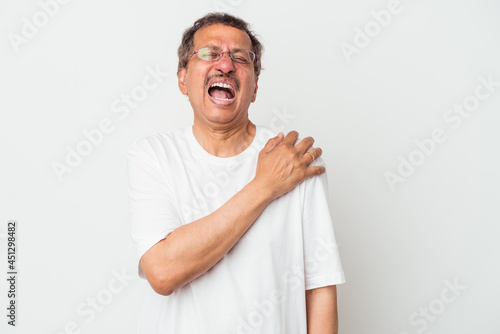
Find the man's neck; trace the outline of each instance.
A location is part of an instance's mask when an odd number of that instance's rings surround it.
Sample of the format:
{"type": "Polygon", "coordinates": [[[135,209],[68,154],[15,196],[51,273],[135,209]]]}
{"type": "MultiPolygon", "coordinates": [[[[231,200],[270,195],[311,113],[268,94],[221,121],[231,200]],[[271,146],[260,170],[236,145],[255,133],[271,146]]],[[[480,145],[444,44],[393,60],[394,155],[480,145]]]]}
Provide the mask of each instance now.
{"type": "Polygon", "coordinates": [[[256,126],[249,120],[246,121],[232,127],[215,129],[199,122],[195,119],[192,129],[194,136],[203,149],[214,156],[223,157],[229,157],[236,156],[250,146],[256,135],[256,126]]]}

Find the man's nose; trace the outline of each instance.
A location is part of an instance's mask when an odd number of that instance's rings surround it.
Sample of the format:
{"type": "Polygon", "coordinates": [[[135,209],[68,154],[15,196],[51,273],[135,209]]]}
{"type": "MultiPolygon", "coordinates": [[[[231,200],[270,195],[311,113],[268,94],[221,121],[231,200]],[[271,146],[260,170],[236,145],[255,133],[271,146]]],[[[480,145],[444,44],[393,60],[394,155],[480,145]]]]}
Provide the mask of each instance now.
{"type": "Polygon", "coordinates": [[[221,59],[217,60],[215,65],[215,69],[220,71],[223,73],[229,73],[234,71],[235,70],[234,65],[234,63],[230,56],[230,52],[224,52],[222,55],[221,59]]]}

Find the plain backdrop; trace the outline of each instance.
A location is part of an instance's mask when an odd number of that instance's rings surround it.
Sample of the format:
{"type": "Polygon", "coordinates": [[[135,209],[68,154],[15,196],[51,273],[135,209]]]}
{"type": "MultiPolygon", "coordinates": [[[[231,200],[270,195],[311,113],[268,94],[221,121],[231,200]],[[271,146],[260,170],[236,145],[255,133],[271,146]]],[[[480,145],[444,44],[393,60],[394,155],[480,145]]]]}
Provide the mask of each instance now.
{"type": "Polygon", "coordinates": [[[192,124],[193,118],[188,100],[178,91],[176,77],[177,61],[176,52],[183,31],[198,18],[211,11],[224,10],[248,20],[265,46],[257,100],[248,111],[252,122],[284,132],[297,129],[301,137],[312,135],[323,150],[330,190],[330,205],[347,282],[338,287],[341,334],[500,333],[499,243],[500,159],[500,113],[500,3],[492,0],[311,1],[211,0],[182,1],[0,0],[0,268],[7,268],[7,221],[17,219],[17,327],[7,326],[7,280],[0,279],[0,333],[135,333],[145,282],[138,278],[135,250],[129,231],[126,155],[132,143],[143,136],[192,124]],[[156,72],[155,89],[144,90],[143,79],[156,72]],[[127,105],[124,99],[133,95],[136,99],[127,105]],[[94,134],[92,146],[85,135],[94,134]],[[71,151],[85,153],[78,159],[71,151]]]}

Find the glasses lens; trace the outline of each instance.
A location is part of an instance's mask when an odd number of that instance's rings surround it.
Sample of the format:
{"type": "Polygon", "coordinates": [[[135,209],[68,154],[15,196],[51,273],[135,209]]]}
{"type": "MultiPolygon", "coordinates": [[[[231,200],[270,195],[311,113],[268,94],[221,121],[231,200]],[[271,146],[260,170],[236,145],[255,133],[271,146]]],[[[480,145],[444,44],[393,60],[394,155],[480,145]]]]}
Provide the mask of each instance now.
{"type": "MultiPolygon", "coordinates": [[[[205,61],[215,61],[221,58],[223,53],[221,49],[214,47],[207,46],[207,47],[200,48],[197,52],[199,58],[205,61]]],[[[236,62],[246,64],[253,62],[255,59],[255,55],[252,51],[238,49],[231,52],[231,58],[236,62]]]]}
{"type": "Polygon", "coordinates": [[[199,49],[197,53],[198,57],[203,60],[208,61],[214,61],[218,59],[221,51],[220,49],[213,47],[204,47],[200,49],[199,49]]]}
{"type": "Polygon", "coordinates": [[[235,50],[231,53],[232,57],[232,58],[235,62],[247,64],[252,62],[254,60],[255,56],[255,54],[249,51],[245,50],[235,50]]]}

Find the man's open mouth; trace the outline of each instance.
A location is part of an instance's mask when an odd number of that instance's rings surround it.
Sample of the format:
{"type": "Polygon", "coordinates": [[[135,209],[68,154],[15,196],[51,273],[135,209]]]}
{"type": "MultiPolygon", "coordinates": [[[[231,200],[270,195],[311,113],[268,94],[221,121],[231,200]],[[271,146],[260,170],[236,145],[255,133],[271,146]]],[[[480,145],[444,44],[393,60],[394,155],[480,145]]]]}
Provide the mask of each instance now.
{"type": "Polygon", "coordinates": [[[228,82],[223,82],[227,80],[217,80],[217,79],[209,86],[208,93],[213,99],[221,101],[230,101],[234,99],[235,97],[235,89],[232,83],[228,82]]]}

